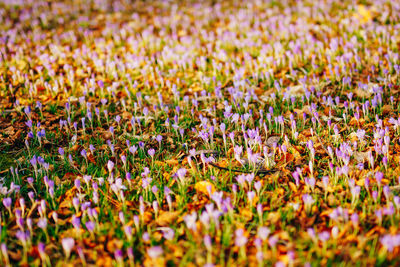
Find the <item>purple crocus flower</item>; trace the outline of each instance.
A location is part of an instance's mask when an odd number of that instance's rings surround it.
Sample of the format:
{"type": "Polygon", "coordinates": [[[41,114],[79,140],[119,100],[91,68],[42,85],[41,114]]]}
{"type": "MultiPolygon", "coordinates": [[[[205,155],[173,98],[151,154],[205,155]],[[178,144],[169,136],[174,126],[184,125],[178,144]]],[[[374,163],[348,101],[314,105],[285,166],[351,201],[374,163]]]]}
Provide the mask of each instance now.
{"type": "Polygon", "coordinates": [[[67,260],[68,259],[73,248],[75,244],[75,243],[74,239],[69,237],[70,238],[63,238],[62,241],[62,246],[66,255],[67,260]]]}
{"type": "Polygon", "coordinates": [[[162,230],[163,234],[163,237],[167,240],[172,240],[174,238],[175,234],[174,230],[173,229],[166,227],[168,228],[166,228],[162,230]]]}
{"type": "Polygon", "coordinates": [[[244,230],[241,228],[240,228],[235,231],[235,246],[241,247],[245,245],[246,245],[246,244],[248,240],[248,239],[244,234],[244,230]]]}
{"type": "Polygon", "coordinates": [[[71,222],[74,228],[76,229],[80,229],[81,222],[79,217],[78,217],[74,215],[73,214],[71,222]]]}
{"type": "Polygon", "coordinates": [[[107,168],[110,174],[113,170],[114,166],[114,162],[113,162],[109,160],[107,164],[107,168]]]}
{"type": "Polygon", "coordinates": [[[85,149],[82,149],[80,153],[82,157],[83,156],[86,160],[87,158],[87,153],[85,149]]]}
{"type": "Polygon", "coordinates": [[[193,230],[194,231],[195,231],[197,227],[196,224],[197,218],[197,214],[198,213],[194,212],[190,214],[189,214],[184,217],[184,220],[188,228],[193,230]]]}
{"type": "Polygon", "coordinates": [[[267,239],[271,231],[270,230],[268,227],[263,226],[258,228],[257,234],[264,242],[267,239]]]}
{"type": "Polygon", "coordinates": [[[205,235],[203,239],[204,244],[207,249],[207,250],[211,251],[212,249],[212,240],[210,236],[209,235],[205,235]]]}
{"type": "Polygon", "coordinates": [[[117,249],[114,253],[114,258],[115,256],[116,261],[121,262],[123,259],[123,254],[122,250],[117,249]]]}
{"type": "Polygon", "coordinates": [[[41,242],[39,242],[37,248],[38,246],[38,251],[40,256],[42,260],[44,259],[46,255],[45,250],[45,244],[41,242]]]}
{"type": "Polygon", "coordinates": [[[163,254],[163,249],[159,246],[153,246],[155,247],[151,247],[147,249],[147,254],[148,254],[150,258],[155,259],[159,257],[163,254]]]}
{"type": "Polygon", "coordinates": [[[95,228],[95,224],[96,226],[95,222],[91,221],[87,221],[85,224],[85,225],[89,232],[93,232],[95,228]]]}
{"type": "Polygon", "coordinates": [[[78,178],[74,180],[74,185],[77,189],[79,191],[80,190],[81,182],[79,178],[78,178]]]}
{"type": "Polygon", "coordinates": [[[5,198],[4,198],[2,202],[3,202],[4,207],[10,212],[11,212],[12,199],[9,197],[5,198]]]}
{"type": "Polygon", "coordinates": [[[384,176],[382,172],[378,172],[375,174],[375,178],[379,187],[381,186],[381,183],[384,176]]]}
{"type": "Polygon", "coordinates": [[[155,149],[152,148],[148,150],[148,152],[149,156],[153,158],[155,154],[155,149]]]}

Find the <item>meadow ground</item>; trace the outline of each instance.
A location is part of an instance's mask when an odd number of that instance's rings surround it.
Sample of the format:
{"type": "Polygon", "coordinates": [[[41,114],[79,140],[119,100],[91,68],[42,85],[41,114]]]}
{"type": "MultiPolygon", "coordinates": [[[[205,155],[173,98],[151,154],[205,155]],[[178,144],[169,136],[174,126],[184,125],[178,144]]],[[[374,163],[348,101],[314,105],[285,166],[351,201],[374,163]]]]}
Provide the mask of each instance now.
{"type": "Polygon", "coordinates": [[[400,58],[400,1],[178,1],[78,0],[64,1],[0,0],[0,266],[372,266],[400,265],[400,153],[400,58]]]}

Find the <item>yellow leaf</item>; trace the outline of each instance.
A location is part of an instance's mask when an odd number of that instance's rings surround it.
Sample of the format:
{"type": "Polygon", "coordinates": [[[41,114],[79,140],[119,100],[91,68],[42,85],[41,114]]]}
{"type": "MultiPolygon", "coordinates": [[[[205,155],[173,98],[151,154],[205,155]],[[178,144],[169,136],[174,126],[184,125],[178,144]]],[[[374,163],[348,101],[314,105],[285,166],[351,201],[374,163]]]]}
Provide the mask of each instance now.
{"type": "Polygon", "coordinates": [[[166,226],[170,225],[173,221],[175,221],[179,214],[179,212],[178,211],[172,212],[166,211],[161,213],[156,220],[156,223],[161,226],[166,226]]]}
{"type": "Polygon", "coordinates": [[[165,162],[169,165],[178,165],[179,163],[179,161],[175,159],[168,159],[170,160],[165,160],[165,162]]]}
{"type": "Polygon", "coordinates": [[[215,190],[215,188],[213,184],[207,181],[200,181],[195,184],[195,190],[198,192],[200,192],[206,195],[209,195],[209,193],[208,189],[211,185],[211,192],[212,194],[215,190]]]}
{"type": "Polygon", "coordinates": [[[168,172],[164,172],[163,175],[164,179],[165,178],[168,182],[170,178],[170,174],[168,172]]]}
{"type": "Polygon", "coordinates": [[[280,261],[284,263],[286,265],[288,265],[289,261],[289,258],[287,254],[282,254],[284,255],[280,255],[278,256],[279,260],[280,261]]]}
{"type": "Polygon", "coordinates": [[[356,181],[356,184],[359,186],[364,186],[365,180],[364,178],[359,179],[361,180],[356,181]]]}
{"type": "Polygon", "coordinates": [[[277,223],[280,218],[280,213],[278,212],[270,212],[268,215],[267,220],[271,222],[273,224],[277,223]]]}
{"type": "Polygon", "coordinates": [[[320,215],[320,217],[327,216],[328,216],[332,213],[332,209],[327,209],[323,211],[322,211],[320,215]]]}
{"type": "Polygon", "coordinates": [[[240,212],[240,213],[243,217],[243,218],[247,219],[247,221],[251,220],[253,216],[253,214],[251,210],[247,208],[243,208],[240,212]]]}
{"type": "Polygon", "coordinates": [[[293,182],[289,182],[289,186],[292,191],[296,193],[297,192],[297,188],[295,184],[293,182]]]}
{"type": "Polygon", "coordinates": [[[165,162],[157,160],[156,159],[155,164],[159,166],[164,166],[165,164],[165,162]]]}
{"type": "Polygon", "coordinates": [[[335,192],[335,189],[333,187],[329,186],[326,188],[327,193],[328,192],[331,193],[335,192]]]}
{"type": "Polygon", "coordinates": [[[358,5],[357,12],[358,10],[358,14],[356,14],[356,17],[359,18],[362,23],[365,23],[373,19],[373,15],[370,9],[368,9],[363,5],[358,5]]]}
{"type": "Polygon", "coordinates": [[[285,192],[286,191],[282,188],[278,188],[277,191],[279,195],[283,195],[285,192]]]}

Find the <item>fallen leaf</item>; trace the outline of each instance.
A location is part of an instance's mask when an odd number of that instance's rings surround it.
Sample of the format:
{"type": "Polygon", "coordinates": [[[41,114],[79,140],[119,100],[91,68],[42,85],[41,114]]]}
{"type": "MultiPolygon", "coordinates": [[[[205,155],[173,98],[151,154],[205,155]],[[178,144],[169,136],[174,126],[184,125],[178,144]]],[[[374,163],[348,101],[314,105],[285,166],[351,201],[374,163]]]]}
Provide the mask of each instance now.
{"type": "Polygon", "coordinates": [[[215,188],[213,184],[208,181],[199,181],[201,182],[197,182],[194,187],[197,192],[200,192],[208,196],[209,194],[208,188],[211,187],[211,192],[212,194],[215,190],[215,188]]]}
{"type": "Polygon", "coordinates": [[[277,145],[280,139],[280,137],[278,136],[272,136],[268,137],[268,138],[266,142],[267,143],[265,144],[271,148],[275,145],[273,144],[277,145]]]}
{"type": "Polygon", "coordinates": [[[359,163],[366,162],[368,159],[368,154],[370,153],[366,152],[359,152],[357,151],[353,153],[353,156],[356,162],[359,163]]]}
{"type": "Polygon", "coordinates": [[[166,212],[161,212],[159,216],[157,217],[156,221],[157,225],[162,226],[169,226],[172,222],[176,220],[180,213],[179,211],[169,212],[171,211],[164,211],[166,212]]]}

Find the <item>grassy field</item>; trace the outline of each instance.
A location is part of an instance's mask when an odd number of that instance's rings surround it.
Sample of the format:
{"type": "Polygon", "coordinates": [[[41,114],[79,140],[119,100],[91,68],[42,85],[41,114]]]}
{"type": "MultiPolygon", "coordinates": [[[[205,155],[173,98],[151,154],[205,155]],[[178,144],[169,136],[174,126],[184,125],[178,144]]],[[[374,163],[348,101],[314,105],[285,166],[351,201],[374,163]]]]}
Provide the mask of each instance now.
{"type": "Polygon", "coordinates": [[[400,240],[400,75],[399,57],[400,39],[400,1],[180,1],[76,0],[66,1],[0,0],[0,266],[380,266],[400,266],[400,240]]]}

